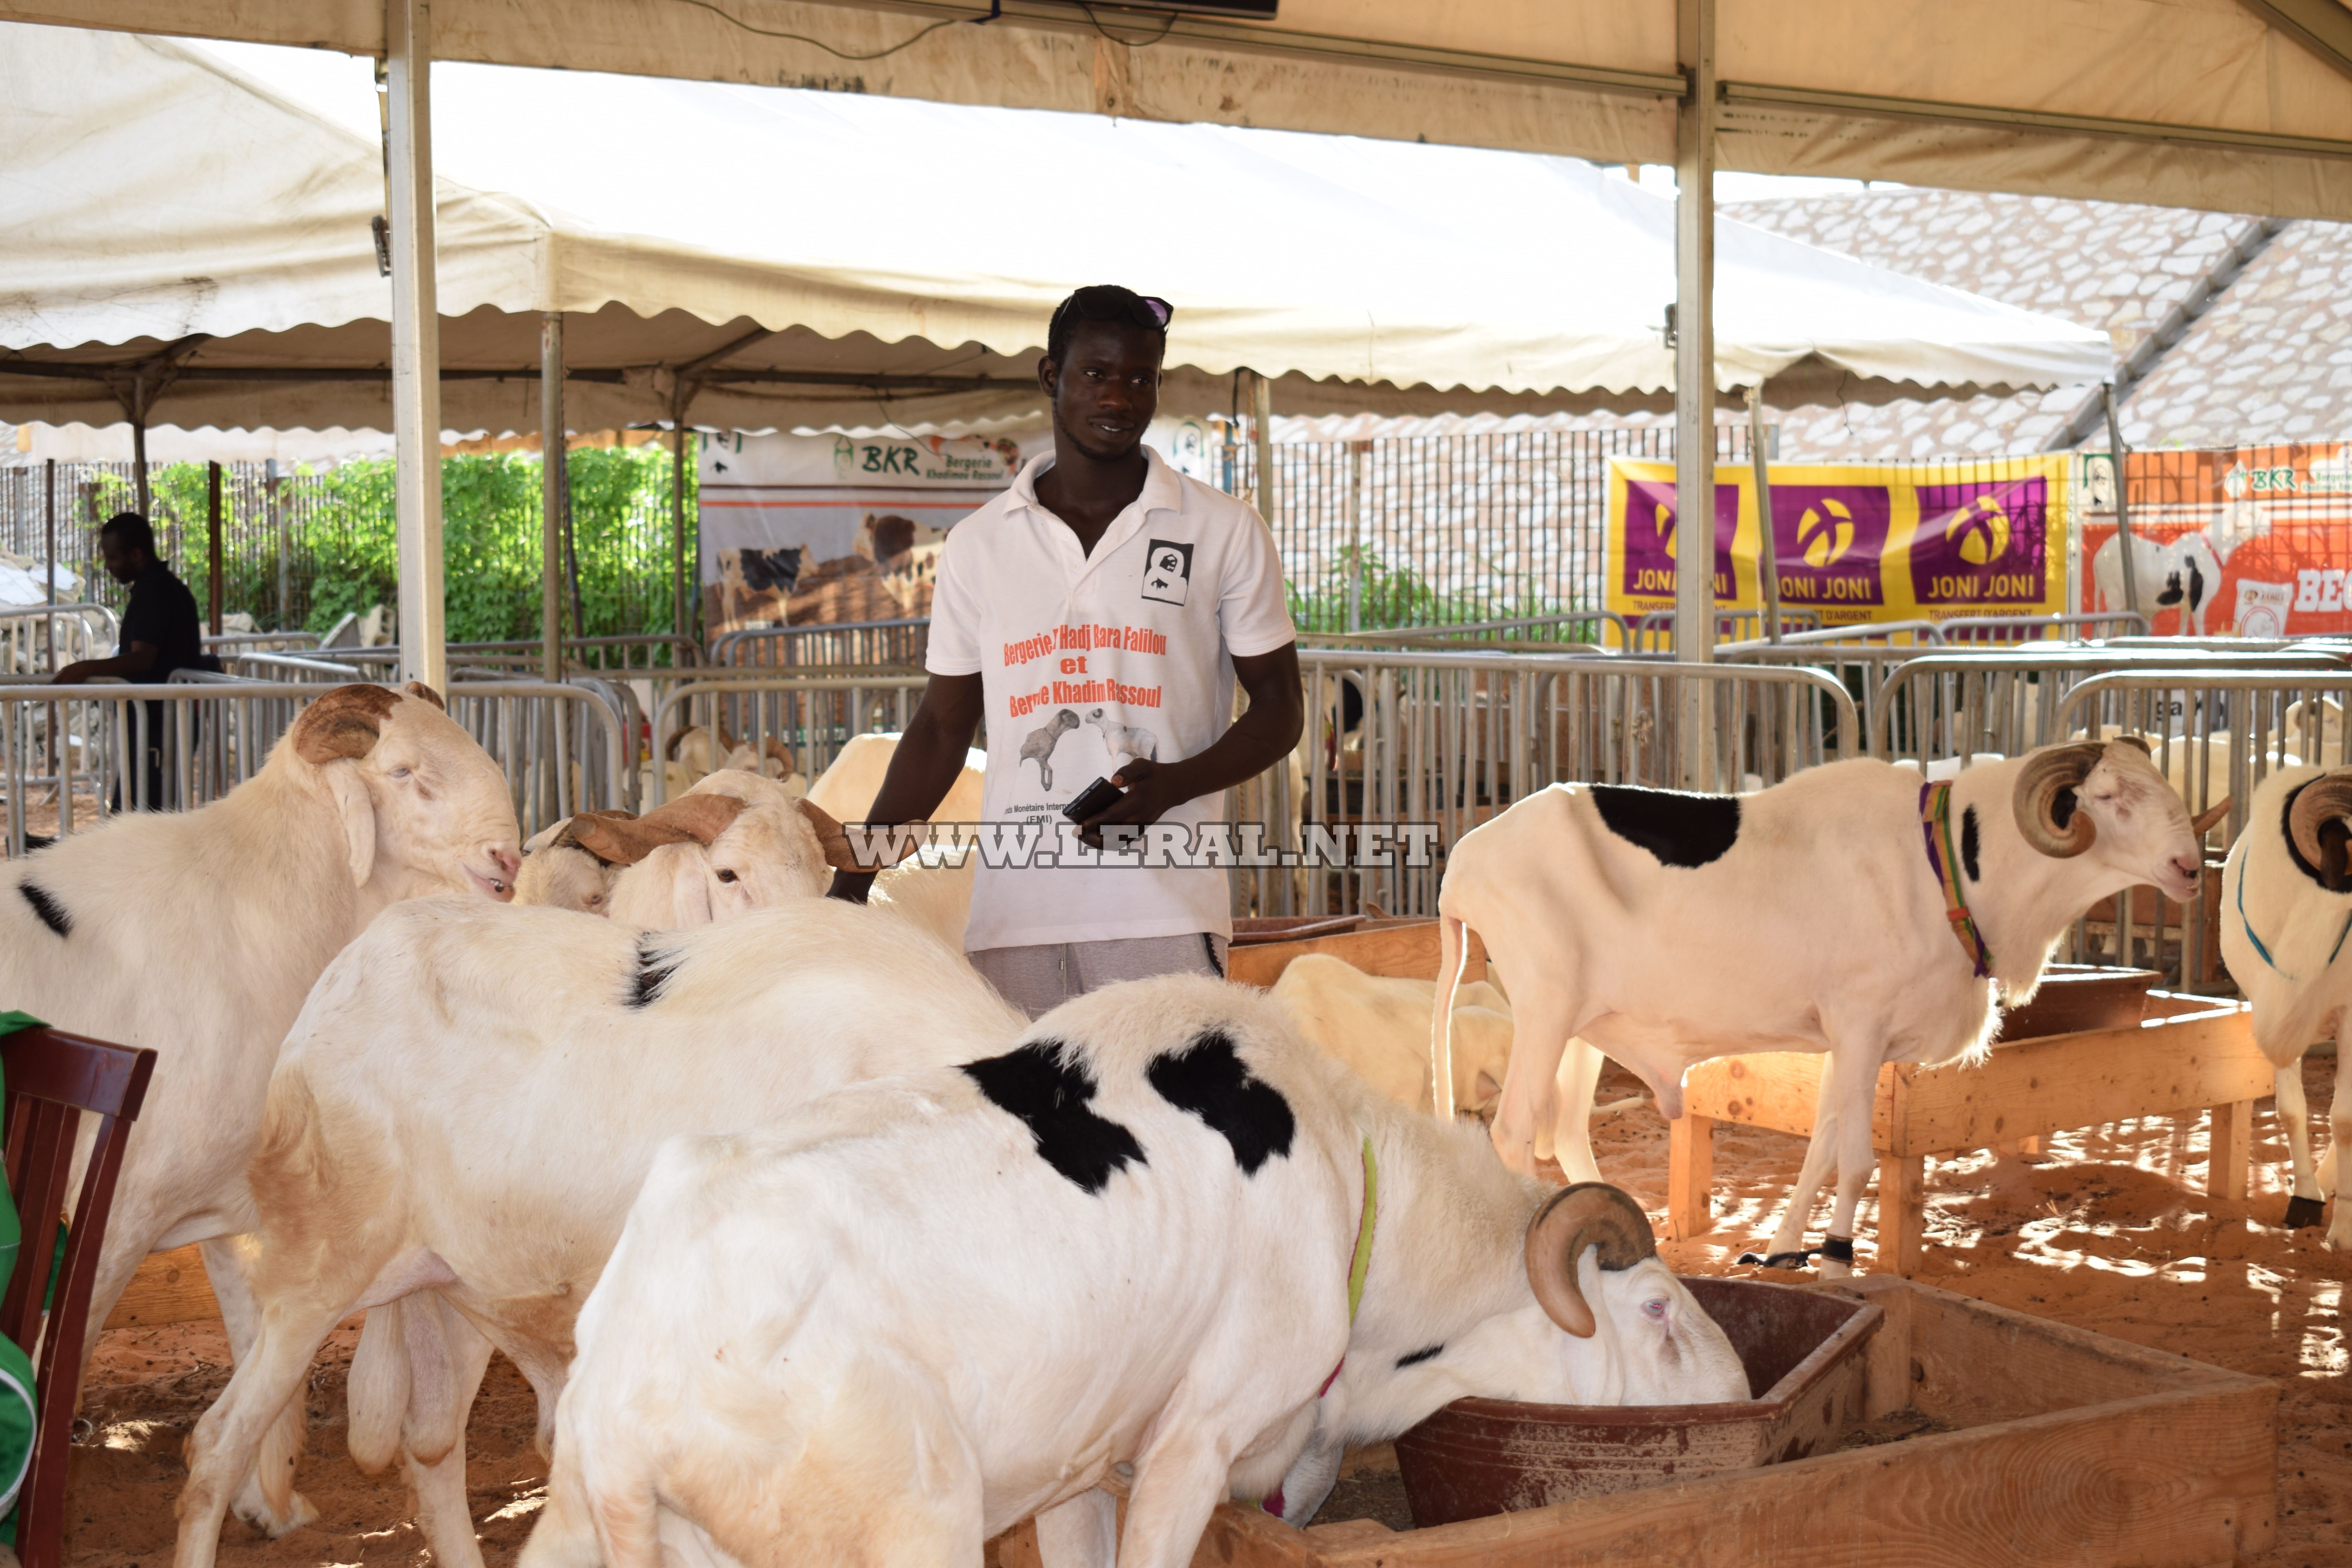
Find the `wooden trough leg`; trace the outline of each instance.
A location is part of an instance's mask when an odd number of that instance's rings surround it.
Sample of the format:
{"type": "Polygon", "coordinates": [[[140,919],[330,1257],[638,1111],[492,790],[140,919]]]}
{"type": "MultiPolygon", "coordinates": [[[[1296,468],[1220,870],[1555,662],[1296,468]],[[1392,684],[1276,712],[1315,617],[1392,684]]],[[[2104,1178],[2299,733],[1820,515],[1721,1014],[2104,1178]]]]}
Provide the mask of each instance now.
{"type": "Polygon", "coordinates": [[[1668,1229],[1671,1239],[1688,1240],[1713,1229],[1710,1201],[1714,1159],[1712,1138],[1714,1119],[1692,1114],[1670,1121],[1668,1205],[1668,1229]]]}
{"type": "Polygon", "coordinates": [[[1915,1274],[1920,1266],[1924,1246],[1924,1156],[1881,1155],[1879,1160],[1877,1235],[1880,1268],[1906,1278],[1915,1274]]]}
{"type": "Polygon", "coordinates": [[[2209,1193],[2216,1198],[2241,1201],[2246,1198],[2252,1138],[2253,1101],[2246,1100],[2214,1106],[2209,1109],[2209,1193]]]}

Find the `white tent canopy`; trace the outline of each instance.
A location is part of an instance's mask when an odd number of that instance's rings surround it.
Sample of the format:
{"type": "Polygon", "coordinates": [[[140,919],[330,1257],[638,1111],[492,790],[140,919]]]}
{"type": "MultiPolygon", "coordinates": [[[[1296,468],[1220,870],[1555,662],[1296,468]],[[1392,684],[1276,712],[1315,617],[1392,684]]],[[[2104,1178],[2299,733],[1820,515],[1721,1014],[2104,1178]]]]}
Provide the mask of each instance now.
{"type": "MultiPolygon", "coordinates": [[[[1075,284],[1118,279],[1176,302],[1170,403],[1197,412],[1227,406],[1239,366],[1276,376],[1276,405],[1291,413],[1466,414],[1670,406],[1673,359],[1662,333],[1674,283],[1672,202],[1580,162],[1547,156],[636,78],[445,65],[436,72],[436,129],[445,172],[437,205],[445,426],[534,428],[540,312],[565,310],[574,428],[663,418],[680,374],[695,384],[694,419],[750,428],[890,422],[913,426],[1026,417],[1037,408],[1031,367],[1051,305],[1075,284]],[[1084,191],[1087,222],[1050,226],[1037,214],[1059,189],[1084,191]]],[[[385,196],[378,146],[192,47],[126,35],[5,26],[0,47],[0,412],[21,420],[110,422],[144,395],[152,423],[230,427],[383,425],[389,415],[384,321],[390,301],[369,228],[385,196]]],[[[2065,384],[2100,378],[2111,362],[2105,336],[1725,222],[1717,229],[1717,381],[1727,388],[1774,376],[1775,401],[1880,398],[2065,384]]]]}
{"type": "MultiPolygon", "coordinates": [[[[1136,13],[1054,0],[437,0],[431,12],[438,58],[822,89],[883,96],[1353,134],[1663,164],[1675,161],[1678,0],[1283,0],[1273,23],[1136,13]]],[[[1716,0],[1720,166],[2352,221],[2352,9],[2330,0],[1716,0]]],[[[320,47],[380,58],[387,44],[382,0],[0,0],[0,18],[320,47]]]]}

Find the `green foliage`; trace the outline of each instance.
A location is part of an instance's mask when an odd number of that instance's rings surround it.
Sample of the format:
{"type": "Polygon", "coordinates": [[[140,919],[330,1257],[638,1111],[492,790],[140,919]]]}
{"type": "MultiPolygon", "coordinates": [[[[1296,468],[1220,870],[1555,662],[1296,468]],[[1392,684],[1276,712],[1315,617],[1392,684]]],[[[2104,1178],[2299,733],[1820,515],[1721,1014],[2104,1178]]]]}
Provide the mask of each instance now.
{"type": "MultiPolygon", "coordinates": [[[[255,496],[224,489],[224,609],[249,613],[264,627],[294,624],[323,633],[346,614],[396,602],[398,576],[393,463],[371,459],[289,475],[289,605],[278,604],[278,540],[255,496]]],[[[536,454],[448,457],[443,460],[443,544],[448,639],[455,643],[535,638],[541,631],[541,468],[536,454]]],[[[567,462],[585,635],[667,632],[672,624],[670,461],[666,448],[648,447],[572,451],[567,462]]],[[[151,469],[150,485],[159,551],[203,598],[208,564],[206,468],[185,462],[151,469]]],[[[134,507],[136,495],[129,480],[101,475],[104,511],[134,507]]],[[[571,630],[569,574],[564,579],[564,617],[571,630]]]]}
{"type": "MultiPolygon", "coordinates": [[[[1360,630],[1434,628],[1484,621],[1573,614],[1581,606],[1524,594],[1517,595],[1449,594],[1435,589],[1410,567],[1391,564],[1376,552],[1362,552],[1360,630]]],[[[1358,553],[1355,546],[1344,546],[1337,552],[1319,580],[1291,579],[1287,592],[1292,616],[1302,632],[1347,632],[1349,628],[1350,584],[1358,553]]],[[[1599,623],[1567,622],[1559,626],[1519,628],[1507,634],[1517,640],[1599,641],[1599,623]]]]}

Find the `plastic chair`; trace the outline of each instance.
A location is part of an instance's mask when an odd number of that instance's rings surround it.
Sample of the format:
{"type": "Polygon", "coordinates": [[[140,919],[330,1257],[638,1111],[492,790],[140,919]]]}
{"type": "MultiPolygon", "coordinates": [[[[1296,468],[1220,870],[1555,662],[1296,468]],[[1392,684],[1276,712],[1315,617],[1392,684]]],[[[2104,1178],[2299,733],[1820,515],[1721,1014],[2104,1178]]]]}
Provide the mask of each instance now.
{"type": "Polygon", "coordinates": [[[99,1251],[131,1123],[142,1108],[156,1054],[40,1027],[0,1038],[0,1068],[5,1068],[5,1100],[0,1106],[8,1189],[20,1215],[23,1232],[17,1264],[0,1304],[0,1330],[36,1359],[37,1427],[31,1462],[19,1495],[16,1553],[24,1568],[62,1568],[69,1449],[99,1251]],[[95,1143],[78,1194],[72,1194],[67,1247],[43,1330],[44,1301],[83,1115],[95,1117],[95,1143]]]}

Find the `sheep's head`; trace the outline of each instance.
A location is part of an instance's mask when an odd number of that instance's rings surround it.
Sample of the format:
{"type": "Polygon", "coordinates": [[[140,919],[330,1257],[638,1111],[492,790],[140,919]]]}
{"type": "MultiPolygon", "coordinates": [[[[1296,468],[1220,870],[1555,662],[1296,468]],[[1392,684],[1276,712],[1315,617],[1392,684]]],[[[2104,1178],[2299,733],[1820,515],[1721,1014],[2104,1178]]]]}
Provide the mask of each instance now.
{"type": "Polygon", "coordinates": [[[1583,1402],[1635,1405],[1730,1402],[1751,1397],[1746,1371],[1727,1336],[1658,1257],[1647,1216],[1628,1194],[1605,1183],[1587,1182],[1565,1187],[1544,1204],[1529,1225],[1525,1242],[1526,1270],[1537,1302],[1558,1328],[1576,1340],[1600,1339],[1614,1354],[1604,1389],[1579,1391],[1583,1402]]]}
{"type": "Polygon", "coordinates": [[[601,820],[634,821],[635,815],[623,809],[578,814],[544,830],[524,845],[524,858],[515,883],[515,902],[598,915],[605,914],[610,889],[622,867],[599,856],[581,842],[581,829],[601,820]]]}
{"type": "Polygon", "coordinates": [[[510,899],[520,861],[520,837],[507,782],[496,764],[466,731],[448,718],[437,693],[415,681],[402,690],[370,685],[340,686],[325,691],[297,716],[279,750],[307,770],[338,813],[354,884],[383,883],[396,899],[451,889],[502,900],[510,899]]]}
{"type": "Polygon", "coordinates": [[[858,869],[845,831],[836,820],[772,780],[745,771],[722,769],[677,799],[634,821],[594,823],[581,829],[581,843],[601,857],[628,866],[614,885],[609,905],[611,919],[665,930],[722,921],[749,910],[795,899],[823,896],[833,869],[858,869]]]}
{"type": "Polygon", "coordinates": [[[2012,807],[2016,826],[2028,845],[2046,856],[2063,859],[2087,855],[2135,883],[2153,884],[2177,902],[2193,897],[2202,867],[2202,835],[2227,803],[2194,824],[2179,796],[2154,763],[2145,740],[2126,734],[2113,741],[2069,743],[2042,748],[2027,754],[2013,788],[2012,807]]]}

